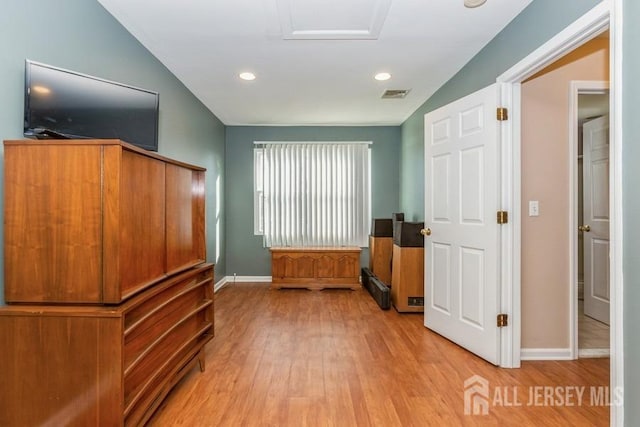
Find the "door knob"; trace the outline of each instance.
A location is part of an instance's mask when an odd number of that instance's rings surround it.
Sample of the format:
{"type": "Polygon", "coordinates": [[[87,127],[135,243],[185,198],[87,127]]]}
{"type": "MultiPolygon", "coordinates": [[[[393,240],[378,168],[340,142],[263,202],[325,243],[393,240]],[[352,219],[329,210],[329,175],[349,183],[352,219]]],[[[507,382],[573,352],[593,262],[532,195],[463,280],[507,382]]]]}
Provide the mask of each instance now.
{"type": "Polygon", "coordinates": [[[420,230],[420,233],[424,236],[430,236],[431,234],[431,229],[429,228],[424,228],[420,230]]]}
{"type": "Polygon", "coordinates": [[[590,232],[591,229],[589,225],[582,225],[578,227],[579,231],[586,232],[590,232]]]}

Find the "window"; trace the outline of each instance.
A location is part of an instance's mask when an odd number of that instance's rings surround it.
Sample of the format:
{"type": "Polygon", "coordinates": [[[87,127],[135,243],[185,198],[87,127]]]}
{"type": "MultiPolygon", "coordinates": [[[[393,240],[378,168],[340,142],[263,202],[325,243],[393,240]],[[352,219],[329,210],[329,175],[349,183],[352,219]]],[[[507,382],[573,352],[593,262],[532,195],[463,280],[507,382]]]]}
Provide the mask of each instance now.
{"type": "Polygon", "coordinates": [[[254,233],[263,236],[265,246],[367,246],[370,220],[370,151],[368,143],[259,143],[259,147],[254,150],[254,233]]]}
{"type": "Polygon", "coordinates": [[[263,186],[263,166],[264,148],[255,148],[254,151],[254,235],[264,235],[263,202],[264,195],[263,186]]]}

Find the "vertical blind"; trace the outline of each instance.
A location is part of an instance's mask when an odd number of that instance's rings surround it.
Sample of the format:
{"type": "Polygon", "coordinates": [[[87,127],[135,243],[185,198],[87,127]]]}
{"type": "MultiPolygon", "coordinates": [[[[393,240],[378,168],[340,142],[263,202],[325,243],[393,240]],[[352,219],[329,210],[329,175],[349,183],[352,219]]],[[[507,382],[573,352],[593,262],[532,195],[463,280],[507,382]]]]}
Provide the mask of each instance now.
{"type": "Polygon", "coordinates": [[[261,211],[262,229],[265,246],[366,246],[370,220],[370,170],[369,147],[363,143],[266,143],[262,146],[261,165],[256,165],[256,173],[261,173],[261,199],[258,205],[261,211]]]}

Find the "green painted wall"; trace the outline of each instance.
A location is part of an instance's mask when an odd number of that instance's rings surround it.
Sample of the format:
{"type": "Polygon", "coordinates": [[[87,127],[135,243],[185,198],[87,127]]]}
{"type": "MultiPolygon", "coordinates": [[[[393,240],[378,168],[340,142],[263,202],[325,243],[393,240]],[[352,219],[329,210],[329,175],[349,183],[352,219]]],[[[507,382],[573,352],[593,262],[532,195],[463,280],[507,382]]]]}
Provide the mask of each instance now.
{"type": "MultiPolygon", "coordinates": [[[[222,203],[222,193],[216,193],[215,182],[224,172],[224,125],[207,109],[153,56],[108,13],[94,0],[4,0],[1,7],[0,20],[0,122],[0,139],[22,139],[23,110],[24,60],[29,59],[157,91],[160,97],[159,153],[184,161],[207,167],[207,248],[209,261],[218,261],[216,276],[224,275],[224,258],[215,253],[216,241],[220,239],[220,254],[224,253],[223,215],[216,219],[216,211],[224,212],[223,207],[215,203],[222,203]],[[216,220],[220,221],[221,234],[216,233],[216,220]]],[[[0,271],[0,301],[3,294],[3,271],[0,271]]],[[[1,164],[3,166],[3,152],[0,148],[1,164]]],[[[0,202],[0,217],[3,209],[0,202]]]]}
{"type": "Polygon", "coordinates": [[[405,212],[407,220],[424,220],[424,131],[423,120],[425,114],[452,101],[474,92],[495,82],[497,77],[580,16],[597,4],[599,0],[570,0],[566,1],[548,0],[535,0],[506,27],[452,78],[444,85],[404,122],[402,126],[401,175],[401,195],[400,199],[401,209],[405,212]]]}
{"type": "Polygon", "coordinates": [[[640,195],[637,190],[640,179],[640,171],[638,167],[640,160],[640,121],[637,117],[640,97],[640,52],[638,47],[640,42],[640,3],[636,0],[623,0],[623,94],[622,98],[623,106],[623,163],[622,167],[623,179],[623,264],[624,286],[623,296],[624,300],[624,321],[625,417],[625,426],[636,426],[640,418],[640,341],[638,330],[640,323],[640,226],[638,222],[640,215],[640,195]]]}
{"type": "MultiPolygon", "coordinates": [[[[400,127],[227,127],[226,140],[226,185],[225,192],[226,196],[227,274],[236,273],[240,276],[270,276],[271,272],[269,251],[263,247],[261,236],[253,236],[253,155],[254,141],[372,141],[372,217],[391,217],[391,213],[398,211],[399,203],[399,162],[400,127]]],[[[368,265],[368,252],[364,249],[361,261],[363,265],[368,265]]]]}

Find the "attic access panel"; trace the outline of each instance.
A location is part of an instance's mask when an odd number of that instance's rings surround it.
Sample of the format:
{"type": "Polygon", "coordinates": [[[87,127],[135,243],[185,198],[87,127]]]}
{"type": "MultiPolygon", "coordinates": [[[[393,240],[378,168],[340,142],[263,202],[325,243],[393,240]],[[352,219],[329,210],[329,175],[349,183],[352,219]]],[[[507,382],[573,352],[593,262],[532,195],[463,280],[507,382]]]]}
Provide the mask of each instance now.
{"type": "Polygon", "coordinates": [[[282,33],[284,39],[331,40],[345,40],[378,39],[391,4],[391,0],[276,0],[282,33]]]}

